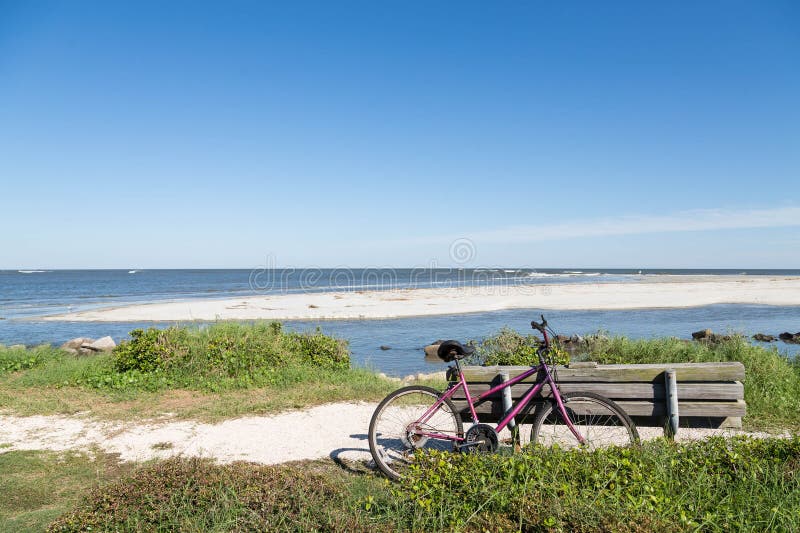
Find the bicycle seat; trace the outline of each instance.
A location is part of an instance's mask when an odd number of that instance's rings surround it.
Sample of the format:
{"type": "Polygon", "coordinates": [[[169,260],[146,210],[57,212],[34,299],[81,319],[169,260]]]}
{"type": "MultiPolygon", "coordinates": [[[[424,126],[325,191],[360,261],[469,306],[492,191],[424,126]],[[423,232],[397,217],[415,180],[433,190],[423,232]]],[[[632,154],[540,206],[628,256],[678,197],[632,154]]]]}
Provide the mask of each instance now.
{"type": "Polygon", "coordinates": [[[459,341],[453,340],[448,340],[441,343],[438,349],[437,354],[439,358],[446,362],[450,362],[457,359],[459,360],[474,353],[475,349],[473,346],[464,346],[459,341]]]}

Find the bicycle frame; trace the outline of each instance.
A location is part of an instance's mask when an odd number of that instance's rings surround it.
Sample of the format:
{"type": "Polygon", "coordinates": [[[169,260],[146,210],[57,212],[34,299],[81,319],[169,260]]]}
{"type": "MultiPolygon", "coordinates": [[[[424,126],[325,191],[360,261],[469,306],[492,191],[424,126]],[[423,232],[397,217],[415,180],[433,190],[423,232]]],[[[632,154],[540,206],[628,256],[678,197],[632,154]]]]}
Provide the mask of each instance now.
{"type": "MultiPolygon", "coordinates": [[[[542,371],[545,373],[545,378],[532,386],[521,399],[517,401],[498,423],[495,427],[495,431],[499,433],[518,415],[543,388],[545,384],[549,384],[562,418],[569,429],[582,445],[586,441],[575,428],[566,412],[565,407],[557,386],[548,366],[540,356],[540,364],[527,370],[519,375],[492,388],[475,398],[471,397],[466,379],[457,360],[455,360],[459,378],[458,384],[451,386],[420,418],[410,425],[416,434],[430,438],[451,440],[457,442],[464,442],[464,437],[427,432],[419,428],[426,423],[446,400],[451,398],[459,389],[463,389],[465,398],[469,407],[472,419],[476,424],[480,423],[478,415],[475,409],[475,404],[542,371]]],[[[545,349],[550,347],[545,333],[545,349]]]]}

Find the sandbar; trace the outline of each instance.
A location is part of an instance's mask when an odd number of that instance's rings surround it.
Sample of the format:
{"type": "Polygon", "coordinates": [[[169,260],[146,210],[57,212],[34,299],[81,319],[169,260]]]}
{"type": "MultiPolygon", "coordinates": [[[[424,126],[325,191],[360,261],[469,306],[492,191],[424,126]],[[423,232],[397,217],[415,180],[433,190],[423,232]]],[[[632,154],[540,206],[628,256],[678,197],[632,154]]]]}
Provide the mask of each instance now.
{"type": "Polygon", "coordinates": [[[314,292],[287,294],[258,294],[226,299],[204,299],[136,304],[46,316],[42,320],[113,322],[248,320],[262,319],[289,320],[379,319],[486,312],[510,309],[554,310],[612,310],[662,308],[683,308],[719,304],[756,304],[789,306],[800,305],[800,276],[661,276],[652,280],[626,282],[511,285],[364,291],[314,292]]]}

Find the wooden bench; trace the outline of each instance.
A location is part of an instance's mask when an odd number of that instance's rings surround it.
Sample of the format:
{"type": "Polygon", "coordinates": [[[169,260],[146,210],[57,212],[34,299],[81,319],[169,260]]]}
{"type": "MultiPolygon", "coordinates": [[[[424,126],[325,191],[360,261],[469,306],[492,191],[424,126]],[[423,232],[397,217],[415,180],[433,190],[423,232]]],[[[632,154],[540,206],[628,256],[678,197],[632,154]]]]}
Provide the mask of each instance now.
{"type": "MultiPolygon", "coordinates": [[[[741,428],[741,418],[747,413],[744,398],[744,366],[737,362],[709,363],[639,364],[601,365],[583,362],[557,367],[557,377],[561,392],[595,392],[613,400],[631,416],[637,426],[660,427],[668,428],[671,414],[677,415],[673,420],[673,426],[678,420],[681,427],[741,428]],[[668,384],[664,374],[669,370],[674,370],[674,382],[677,386],[677,413],[671,413],[668,384]]],[[[519,366],[464,366],[463,370],[472,396],[475,397],[501,382],[504,374],[508,380],[530,368],[519,366]]],[[[502,394],[499,393],[476,405],[476,410],[481,422],[498,422],[504,412],[502,394]]],[[[460,390],[453,399],[464,421],[473,421],[463,394],[460,390]]],[[[530,387],[535,378],[528,379],[511,387],[511,399],[516,402],[530,387]]],[[[515,420],[519,424],[530,423],[535,412],[532,408],[526,416],[515,420]]],[[[545,398],[550,396],[549,386],[545,386],[541,394],[545,398]]]]}

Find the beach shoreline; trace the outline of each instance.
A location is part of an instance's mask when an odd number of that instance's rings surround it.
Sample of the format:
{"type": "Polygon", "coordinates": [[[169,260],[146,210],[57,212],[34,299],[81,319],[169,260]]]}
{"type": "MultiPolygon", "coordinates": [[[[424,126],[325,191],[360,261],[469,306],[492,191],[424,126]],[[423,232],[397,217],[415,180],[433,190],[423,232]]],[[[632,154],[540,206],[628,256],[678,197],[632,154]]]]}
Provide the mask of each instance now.
{"type": "Polygon", "coordinates": [[[139,303],[41,317],[37,320],[83,322],[149,322],[235,320],[329,320],[384,319],[488,312],[513,309],[570,310],[613,310],[696,307],[718,304],[800,305],[800,276],[669,276],[665,278],[633,282],[503,285],[357,291],[315,292],[247,296],[221,299],[195,299],[169,302],[139,303]]]}

